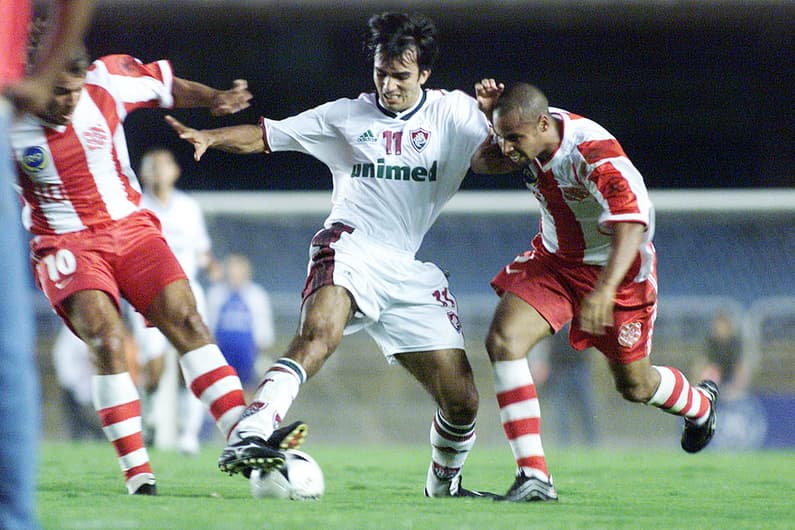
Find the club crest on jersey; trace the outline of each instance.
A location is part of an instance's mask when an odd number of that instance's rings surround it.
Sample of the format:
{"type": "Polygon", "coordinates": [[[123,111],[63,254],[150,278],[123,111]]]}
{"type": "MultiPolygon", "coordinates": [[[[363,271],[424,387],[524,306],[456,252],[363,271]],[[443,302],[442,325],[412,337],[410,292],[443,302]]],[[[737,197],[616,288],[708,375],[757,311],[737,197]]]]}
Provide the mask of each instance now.
{"type": "Polygon", "coordinates": [[[409,134],[410,138],[410,142],[412,146],[417,152],[421,152],[428,144],[431,132],[424,129],[420,128],[418,129],[411,130],[409,134]]]}
{"type": "Polygon", "coordinates": [[[642,327],[640,322],[631,322],[623,325],[620,329],[617,341],[622,347],[631,348],[640,340],[642,332],[642,327]]]}
{"type": "Polygon", "coordinates": [[[458,333],[462,333],[462,325],[459,317],[456,312],[452,311],[447,311],[447,315],[453,327],[458,333]]]}
{"type": "Polygon", "coordinates": [[[36,174],[45,169],[49,164],[49,156],[46,150],[39,146],[35,146],[24,149],[20,162],[21,167],[27,174],[32,175],[36,174]]]}
{"type": "Polygon", "coordinates": [[[100,149],[104,147],[108,140],[108,136],[104,129],[99,125],[95,125],[83,133],[86,147],[92,151],[100,149]]]}

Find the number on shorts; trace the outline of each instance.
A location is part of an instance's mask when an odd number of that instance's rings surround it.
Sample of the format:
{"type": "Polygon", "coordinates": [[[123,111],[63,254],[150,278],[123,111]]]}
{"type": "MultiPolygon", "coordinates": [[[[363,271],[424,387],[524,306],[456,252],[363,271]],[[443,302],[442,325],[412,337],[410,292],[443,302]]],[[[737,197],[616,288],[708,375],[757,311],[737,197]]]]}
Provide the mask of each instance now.
{"type": "Polygon", "coordinates": [[[76,259],[73,253],[69,250],[65,249],[60,249],[56,253],[45,256],[43,260],[47,268],[49,279],[54,282],[58,281],[63,276],[68,276],[72,274],[76,271],[76,259]]]}
{"type": "Polygon", "coordinates": [[[451,307],[456,308],[456,303],[454,298],[449,292],[447,287],[442,290],[437,290],[432,293],[435,299],[444,307],[451,307]]]}

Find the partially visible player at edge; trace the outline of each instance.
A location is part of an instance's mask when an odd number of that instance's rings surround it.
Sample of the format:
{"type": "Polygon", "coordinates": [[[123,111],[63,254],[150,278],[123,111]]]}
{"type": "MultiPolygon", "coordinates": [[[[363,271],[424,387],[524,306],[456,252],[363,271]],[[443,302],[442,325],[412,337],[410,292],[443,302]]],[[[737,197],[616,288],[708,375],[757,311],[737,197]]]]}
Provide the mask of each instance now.
{"type": "Polygon", "coordinates": [[[460,487],[462,466],[474,443],[478,396],[464,346],[457,306],[444,273],[434,265],[414,259],[425,234],[466,175],[471,156],[488,135],[488,124],[473,98],[462,93],[423,89],[439,49],[434,24],[423,16],[388,13],[371,17],[366,45],[372,58],[375,92],[331,102],[280,121],[262,118],[259,126],[241,126],[201,131],[188,128],[172,118],[166,118],[182,138],[194,144],[197,161],[208,147],[236,153],[256,153],[291,150],[313,155],[330,167],[334,184],[332,211],[311,243],[310,258],[299,329],[285,354],[265,375],[257,395],[234,432],[243,440],[228,445],[219,460],[219,468],[234,473],[261,466],[260,460],[274,454],[267,443],[274,428],[283,420],[302,383],[317,372],[340,343],[343,333],[365,328],[390,362],[400,363],[427,389],[439,406],[431,427],[432,460],[427,475],[425,493],[429,496],[483,496],[460,487]]]}
{"type": "Polygon", "coordinates": [[[492,365],[501,420],[518,467],[517,477],[504,498],[513,501],[546,501],[558,499],[546,463],[540,436],[540,412],[534,384],[527,362],[527,352],[539,341],[572,321],[569,340],[576,350],[594,346],[606,356],[618,390],[627,401],[644,403],[685,418],[681,445],[686,452],[697,452],[707,445],[715,430],[718,387],[710,380],[693,387],[677,368],[651,365],[650,356],[657,303],[656,257],[653,245],[654,214],[642,176],[627,157],[617,140],[596,122],[560,109],[550,108],[543,93],[534,86],[520,83],[508,89],[488,78],[475,85],[479,105],[493,123],[496,142],[486,141],[472,159],[472,170],[483,175],[522,170],[527,186],[539,201],[541,212],[540,233],[532,240],[532,249],[522,254],[493,278],[492,285],[501,297],[485,343],[492,365]]]}
{"type": "Polygon", "coordinates": [[[0,305],[0,444],[0,467],[2,474],[0,485],[0,528],[8,530],[27,530],[37,528],[35,497],[40,431],[40,412],[38,377],[34,351],[34,313],[29,293],[23,237],[18,226],[19,207],[11,184],[15,173],[11,161],[8,131],[15,112],[35,110],[43,108],[57,76],[75,45],[81,41],[90,21],[95,2],[88,0],[57,0],[50,3],[51,28],[26,74],[28,31],[32,11],[30,0],[3,0],[0,4],[0,194],[0,269],[0,295],[3,301],[0,305]]]}
{"type": "Polygon", "coordinates": [[[119,296],[123,296],[168,338],[181,355],[180,363],[185,379],[193,391],[211,411],[222,433],[227,437],[245,407],[241,383],[214,343],[197,310],[186,276],[163,237],[155,215],[139,207],[141,190],[130,164],[122,123],[130,111],[147,107],[207,107],[216,115],[233,113],[249,106],[250,95],[243,80],[235,81],[233,89],[222,91],[176,77],[168,60],[145,64],[127,55],[106,56],[91,64],[83,47],[75,51],[58,77],[45,108],[34,114],[24,114],[14,120],[10,133],[13,153],[18,169],[18,185],[25,204],[24,224],[36,235],[30,246],[36,281],[57,313],[91,348],[98,374],[92,380],[93,401],[108,439],[114,444],[129,494],[156,494],[155,480],[142,439],[139,395],[127,370],[119,296]]]}

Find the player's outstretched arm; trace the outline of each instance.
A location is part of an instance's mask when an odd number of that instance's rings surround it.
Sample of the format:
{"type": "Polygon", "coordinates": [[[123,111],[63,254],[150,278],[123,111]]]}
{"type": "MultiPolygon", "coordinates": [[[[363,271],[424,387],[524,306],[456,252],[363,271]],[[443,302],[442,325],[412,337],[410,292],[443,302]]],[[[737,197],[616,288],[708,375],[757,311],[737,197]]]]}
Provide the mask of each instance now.
{"type": "Polygon", "coordinates": [[[233,82],[232,88],[225,90],[215,89],[197,82],[175,77],[172,89],[175,108],[191,108],[202,107],[209,108],[212,115],[221,116],[236,113],[249,107],[252,95],[248,90],[247,81],[238,79],[233,82]]]}
{"type": "Polygon", "coordinates": [[[198,162],[209,147],[237,154],[249,154],[265,152],[265,144],[260,127],[253,125],[243,125],[205,130],[199,130],[188,127],[171,116],[166,116],[165,120],[178,134],[180,138],[189,142],[195,146],[194,158],[198,162]]]}

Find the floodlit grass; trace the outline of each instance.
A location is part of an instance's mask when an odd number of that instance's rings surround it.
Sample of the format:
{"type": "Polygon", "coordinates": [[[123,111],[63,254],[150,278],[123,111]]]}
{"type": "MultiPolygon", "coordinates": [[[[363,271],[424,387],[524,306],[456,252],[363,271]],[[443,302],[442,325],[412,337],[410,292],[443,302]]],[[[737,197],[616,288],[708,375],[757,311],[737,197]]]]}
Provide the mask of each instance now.
{"type": "MultiPolygon", "coordinates": [[[[42,447],[39,498],[40,519],[45,528],[107,529],[170,528],[204,529],[303,528],[307,529],[352,528],[424,529],[437,528],[482,529],[543,528],[652,528],[794,528],[795,516],[795,452],[709,453],[690,455],[674,451],[550,449],[549,462],[561,498],[558,503],[511,504],[474,499],[425,499],[422,494],[429,455],[427,447],[316,447],[310,442],[303,448],[317,459],[325,473],[326,495],[322,500],[310,502],[259,500],[250,496],[247,482],[239,476],[229,477],[216,470],[217,447],[206,448],[198,458],[185,458],[175,454],[154,451],[150,453],[158,481],[159,497],[128,497],[110,445],[47,443],[42,447]]],[[[466,466],[464,486],[502,492],[512,483],[512,465],[507,446],[503,448],[476,447],[466,466]]]]}

